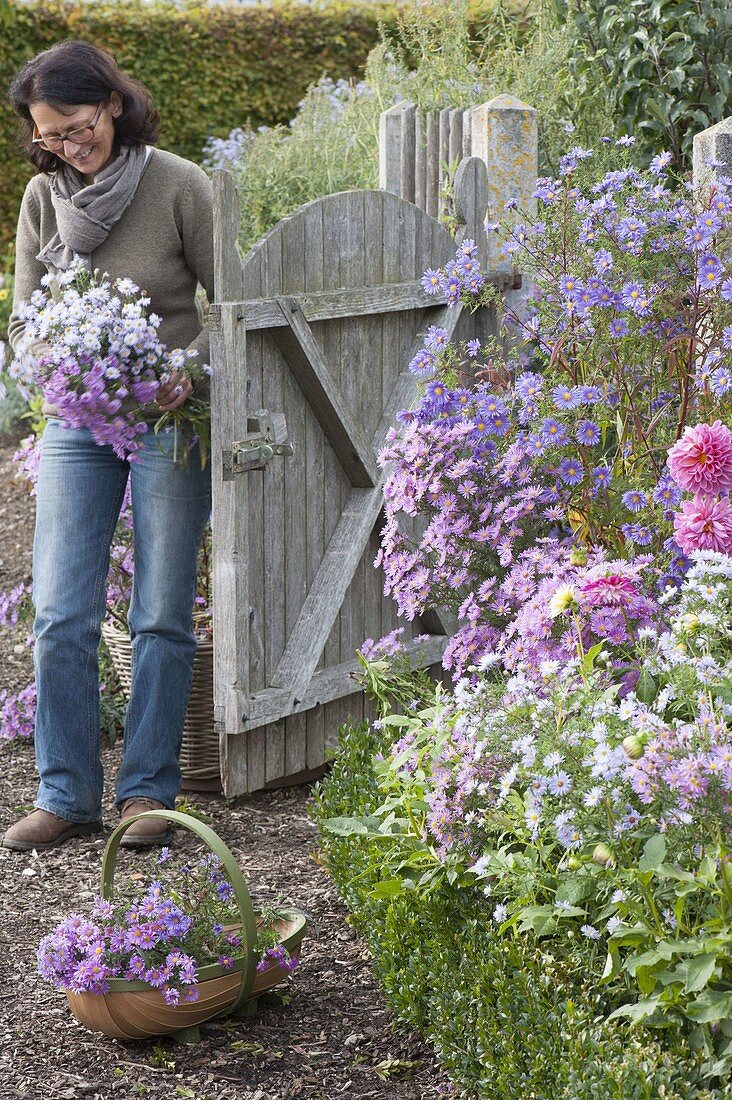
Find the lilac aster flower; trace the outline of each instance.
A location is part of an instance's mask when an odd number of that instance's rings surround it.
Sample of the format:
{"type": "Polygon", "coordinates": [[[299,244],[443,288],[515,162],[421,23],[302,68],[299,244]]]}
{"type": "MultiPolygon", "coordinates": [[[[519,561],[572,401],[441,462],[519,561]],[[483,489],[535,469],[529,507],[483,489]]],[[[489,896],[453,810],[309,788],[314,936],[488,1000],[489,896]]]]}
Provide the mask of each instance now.
{"type": "Polygon", "coordinates": [[[543,378],[538,374],[531,372],[524,372],[517,377],[515,385],[515,392],[518,398],[524,401],[528,400],[538,395],[542,388],[543,384],[543,378]]]}
{"type": "Polygon", "coordinates": [[[600,442],[601,436],[601,432],[597,424],[588,420],[583,420],[577,425],[576,434],[577,443],[582,446],[593,446],[600,442]]]}
{"type": "Polygon", "coordinates": [[[629,334],[630,329],[627,321],[621,317],[616,317],[609,323],[609,334],[615,338],[620,338],[629,334]]]}
{"type": "Polygon", "coordinates": [[[448,335],[446,329],[436,326],[429,326],[425,339],[425,344],[426,348],[434,352],[438,352],[444,349],[448,343],[448,335]]]}
{"type": "Polygon", "coordinates": [[[637,513],[643,510],[648,504],[647,498],[645,493],[639,490],[631,490],[622,494],[621,500],[624,506],[631,512],[637,513]]]}
{"type": "Polygon", "coordinates": [[[714,288],[720,283],[724,268],[721,262],[715,255],[703,255],[699,262],[697,270],[697,276],[701,287],[714,288]]]}
{"type": "Polygon", "coordinates": [[[724,367],[719,367],[712,373],[709,383],[711,390],[718,396],[722,396],[728,393],[732,390],[732,372],[728,369],[724,367]]]}
{"type": "Polygon", "coordinates": [[[579,393],[578,388],[565,385],[559,385],[553,391],[552,395],[554,406],[562,410],[573,409],[579,404],[579,393]]]}
{"type": "Polygon", "coordinates": [[[466,347],[469,357],[474,358],[478,355],[481,347],[481,343],[479,339],[475,339],[467,342],[466,347]]]}
{"type": "Polygon", "coordinates": [[[540,429],[541,433],[548,443],[557,444],[561,444],[565,442],[567,438],[567,431],[565,426],[560,422],[552,418],[545,418],[542,423],[540,429]]]}
{"type": "Polygon", "coordinates": [[[593,940],[601,940],[601,934],[593,925],[586,924],[581,927],[581,932],[584,937],[593,940]]]}
{"type": "Polygon", "coordinates": [[[436,367],[436,360],[434,355],[429,349],[422,349],[414,356],[409,365],[409,370],[419,377],[430,377],[435,373],[436,367]]]}
{"type": "Polygon", "coordinates": [[[440,270],[428,269],[424,274],[421,281],[424,291],[430,295],[435,295],[444,289],[445,285],[444,275],[440,270]]]}
{"type": "Polygon", "coordinates": [[[612,479],[612,475],[610,469],[605,466],[597,466],[592,471],[592,475],[596,488],[608,488],[612,479]]]}
{"type": "Polygon", "coordinates": [[[548,781],[548,788],[551,793],[558,796],[567,795],[572,788],[573,784],[571,777],[565,771],[560,771],[550,777],[548,781]]]}
{"type": "Polygon", "coordinates": [[[728,277],[721,283],[720,290],[720,296],[727,301],[732,301],[732,277],[728,277]]]}
{"type": "Polygon", "coordinates": [[[583,479],[584,473],[581,462],[575,458],[564,458],[560,464],[559,469],[559,476],[564,483],[572,486],[580,483],[583,479]]]}

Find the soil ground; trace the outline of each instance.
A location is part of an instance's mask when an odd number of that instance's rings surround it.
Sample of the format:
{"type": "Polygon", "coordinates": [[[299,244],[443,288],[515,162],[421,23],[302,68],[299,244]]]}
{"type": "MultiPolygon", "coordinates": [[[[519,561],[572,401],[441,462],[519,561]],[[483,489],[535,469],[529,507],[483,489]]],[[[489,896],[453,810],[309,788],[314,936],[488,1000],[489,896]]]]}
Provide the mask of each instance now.
{"type": "MultiPolygon", "coordinates": [[[[35,955],[38,940],[69,912],[85,908],[96,891],[104,838],[71,842],[53,852],[22,854],[0,849],[0,1100],[23,1097],[32,1100],[110,1100],[143,1097],[159,1100],[288,1100],[296,1098],[387,1100],[435,1100],[449,1091],[431,1052],[418,1038],[396,1027],[369,968],[369,952],[348,923],[347,914],[318,858],[315,829],[308,815],[309,789],[297,787],[259,793],[228,802],[212,794],[189,795],[189,801],[209,816],[214,827],[237,856],[257,906],[278,900],[304,910],[311,920],[300,965],[281,994],[270,994],[254,1018],[219,1020],[203,1026],[201,1043],[185,1047],[171,1041],[121,1042],[86,1032],[71,1016],[63,993],[55,993],[36,976],[35,955]]],[[[34,503],[13,475],[13,442],[0,439],[0,592],[29,577],[34,503]]],[[[36,784],[32,743],[0,743],[0,832],[32,803],[36,784]]],[[[31,679],[30,657],[23,640],[0,632],[0,689],[18,690],[31,679]]],[[[112,777],[119,760],[119,746],[109,745],[102,752],[106,774],[112,777]]],[[[125,851],[118,862],[118,874],[134,869],[144,857],[125,851]]],[[[178,831],[174,847],[188,854],[197,849],[195,838],[178,831]]],[[[117,819],[110,800],[105,804],[105,825],[110,829],[117,819]]]]}

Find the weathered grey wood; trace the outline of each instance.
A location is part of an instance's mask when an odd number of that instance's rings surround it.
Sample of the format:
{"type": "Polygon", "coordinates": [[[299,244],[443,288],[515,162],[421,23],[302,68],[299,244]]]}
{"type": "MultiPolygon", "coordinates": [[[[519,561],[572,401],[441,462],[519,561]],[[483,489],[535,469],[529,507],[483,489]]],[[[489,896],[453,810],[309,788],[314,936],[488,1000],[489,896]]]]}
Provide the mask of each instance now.
{"type": "MultiPolygon", "coordinates": [[[[371,566],[379,540],[373,528],[383,502],[378,487],[351,487],[318,417],[295,380],[291,362],[293,349],[274,340],[293,330],[289,326],[250,331],[251,345],[259,345],[259,362],[250,369],[248,382],[259,394],[258,406],[286,414],[292,445],[303,444],[302,459],[278,460],[243,480],[261,486],[257,512],[248,511],[249,533],[259,552],[262,591],[251,593],[250,633],[261,622],[265,649],[257,667],[259,688],[252,686],[241,710],[238,736],[229,738],[228,795],[320,764],[339,720],[363,714],[363,693],[347,689],[316,699],[310,690],[331,670],[353,662],[353,651],[380,620],[380,608],[391,607],[371,566]],[[243,721],[253,697],[260,717],[255,724],[243,721]],[[301,690],[307,704],[294,702],[301,690]]],[[[424,268],[444,263],[454,248],[446,231],[414,206],[389,193],[364,192],[330,197],[306,205],[265,236],[242,263],[244,296],[238,304],[245,319],[254,301],[306,299],[372,290],[387,283],[417,287],[424,268]]],[[[381,446],[398,410],[413,402],[416,381],[404,368],[422,339],[415,341],[416,329],[458,316],[422,296],[402,298],[404,309],[382,312],[346,313],[323,321],[300,316],[310,352],[316,347],[342,397],[343,407],[364,436],[359,447],[373,461],[374,447],[381,446]]],[[[351,305],[358,308],[358,294],[353,293],[351,305]]]]}
{"type": "Polygon", "coordinates": [[[400,162],[401,171],[400,196],[408,201],[413,202],[415,197],[415,120],[416,108],[414,104],[405,104],[402,113],[400,162]]]}
{"type": "Polygon", "coordinates": [[[727,176],[732,175],[732,117],[728,117],[694,135],[693,140],[693,182],[695,190],[700,190],[711,185],[715,181],[718,171],[727,176]]]}
{"type": "Polygon", "coordinates": [[[453,111],[449,108],[444,108],[439,113],[439,145],[438,168],[438,207],[437,216],[441,217],[444,209],[445,201],[443,194],[443,188],[448,175],[450,164],[450,121],[453,111]]]}
{"type": "Polygon", "coordinates": [[[462,158],[470,158],[473,154],[473,109],[465,109],[463,117],[463,139],[462,158]]]}
{"type": "Polygon", "coordinates": [[[399,102],[381,113],[379,121],[379,188],[402,196],[402,169],[401,160],[403,117],[405,103],[399,102]]]}
{"type": "Polygon", "coordinates": [[[427,152],[426,148],[427,136],[427,122],[425,112],[417,109],[415,116],[415,190],[414,204],[421,209],[426,209],[426,174],[427,152]]]}
{"type": "MultiPolygon", "coordinates": [[[[268,723],[272,723],[285,711],[292,713],[301,713],[317,706],[328,704],[342,697],[363,691],[354,677],[360,666],[355,658],[314,673],[301,699],[294,703],[291,694],[287,689],[271,689],[251,696],[248,700],[242,718],[242,726],[245,733],[268,723]]],[[[432,664],[440,659],[448,640],[445,635],[427,636],[427,641],[416,643],[412,641],[405,642],[405,654],[409,657],[424,659],[424,664],[432,664]]]]}
{"type": "Polygon", "coordinates": [[[249,616],[247,487],[243,479],[223,482],[222,451],[231,445],[238,425],[246,420],[246,332],[243,324],[237,321],[237,306],[213,303],[210,308],[209,320],[213,371],[211,381],[212,433],[211,448],[213,523],[217,535],[213,547],[213,629],[217,642],[214,657],[215,711],[219,724],[221,767],[225,785],[232,779],[236,784],[246,786],[250,781],[245,758],[237,754],[234,763],[229,753],[230,736],[239,732],[243,701],[249,694],[248,620],[249,616]],[[231,773],[232,766],[237,768],[236,776],[231,773]]]}
{"type": "Polygon", "coordinates": [[[239,301],[244,297],[241,264],[241,256],[238,245],[238,233],[240,218],[240,209],[238,195],[233,176],[228,172],[216,169],[213,174],[214,208],[213,238],[214,242],[214,281],[216,302],[239,301]]]}
{"type": "Polygon", "coordinates": [[[379,476],[365,436],[351,414],[349,405],[325,360],[311,328],[302,315],[296,299],[280,299],[280,307],[288,322],[287,329],[274,329],[275,340],[292,370],[300,388],[314,410],[329,441],[353,485],[373,486],[379,476]]]}
{"type": "MultiPolygon", "coordinates": [[[[306,587],[308,591],[314,580],[325,548],[324,517],[324,449],[327,445],[320,425],[311,407],[306,404],[305,450],[308,475],[306,545],[306,587]]],[[[306,243],[303,290],[308,295],[322,290],[325,280],[323,234],[323,204],[312,204],[304,211],[303,218],[306,243]]],[[[305,716],[306,768],[318,767],[323,759],[323,747],[325,743],[326,712],[334,707],[319,705],[307,710],[305,716]]],[[[323,326],[314,322],[317,339],[323,326]]],[[[322,656],[317,668],[325,667],[322,656]]]]}
{"type": "Polygon", "coordinates": [[[426,195],[426,210],[433,218],[437,217],[439,209],[439,183],[440,171],[439,148],[439,127],[440,121],[439,112],[432,110],[427,113],[427,151],[425,171],[426,175],[425,185],[426,195]]]}
{"type": "Polygon", "coordinates": [[[464,113],[463,109],[453,109],[450,113],[449,142],[449,161],[451,166],[459,162],[463,156],[463,121],[464,113]]]}
{"type": "Polygon", "coordinates": [[[481,270],[487,270],[488,258],[488,244],[485,226],[485,221],[488,199],[488,182],[486,166],[483,161],[476,157],[471,157],[461,162],[456,173],[454,187],[456,215],[465,226],[464,237],[474,240],[478,250],[478,257],[481,270]]]}

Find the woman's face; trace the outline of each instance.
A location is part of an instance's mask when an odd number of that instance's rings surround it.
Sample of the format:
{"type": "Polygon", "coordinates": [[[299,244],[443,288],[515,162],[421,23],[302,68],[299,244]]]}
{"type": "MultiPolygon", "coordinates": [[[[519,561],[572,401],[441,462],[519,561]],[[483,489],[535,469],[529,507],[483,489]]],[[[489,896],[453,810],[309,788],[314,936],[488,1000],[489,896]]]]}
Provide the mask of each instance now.
{"type": "Polygon", "coordinates": [[[122,105],[121,98],[117,92],[112,92],[109,103],[102,105],[100,111],[100,104],[65,105],[63,111],[39,100],[28,107],[35,126],[34,138],[55,138],[94,124],[93,135],[79,145],[65,140],[60,149],[53,151],[58,157],[78,170],[88,183],[92,183],[96,175],[112,161],[115,130],[113,119],[121,115],[122,105]]]}

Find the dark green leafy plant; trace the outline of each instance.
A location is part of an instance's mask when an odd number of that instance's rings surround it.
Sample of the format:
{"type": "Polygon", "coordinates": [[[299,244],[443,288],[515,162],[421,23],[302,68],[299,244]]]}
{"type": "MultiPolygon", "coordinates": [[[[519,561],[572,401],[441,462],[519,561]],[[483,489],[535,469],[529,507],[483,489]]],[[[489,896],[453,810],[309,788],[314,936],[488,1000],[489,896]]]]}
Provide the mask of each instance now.
{"type": "Polygon", "coordinates": [[[575,39],[582,47],[574,64],[575,72],[597,82],[598,75],[609,91],[616,117],[626,132],[635,136],[640,159],[646,163],[662,148],[671,151],[678,166],[687,169],[691,164],[693,137],[698,132],[722,120],[732,107],[732,68],[729,55],[732,44],[732,8],[726,0],[575,0],[575,39]]]}

